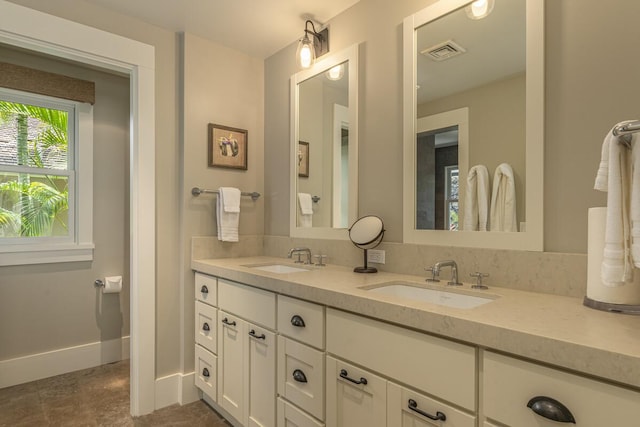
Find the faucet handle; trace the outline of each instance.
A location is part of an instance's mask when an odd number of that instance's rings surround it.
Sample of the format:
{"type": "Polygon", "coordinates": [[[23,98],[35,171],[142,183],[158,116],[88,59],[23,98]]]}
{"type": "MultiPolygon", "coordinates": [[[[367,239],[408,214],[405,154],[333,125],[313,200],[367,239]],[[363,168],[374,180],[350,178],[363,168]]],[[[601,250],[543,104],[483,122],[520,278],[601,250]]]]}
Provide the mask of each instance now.
{"type": "Polygon", "coordinates": [[[314,255],[313,257],[317,259],[317,262],[314,264],[317,266],[326,266],[326,263],[325,265],[324,261],[327,257],[327,255],[320,254],[318,255],[314,255]]]}
{"type": "Polygon", "coordinates": [[[432,277],[425,280],[428,282],[439,282],[439,270],[432,266],[433,267],[425,267],[424,270],[426,271],[430,271],[432,275],[432,277]]]}
{"type": "Polygon", "coordinates": [[[472,285],[471,288],[474,289],[488,289],[488,287],[482,283],[484,277],[489,277],[489,273],[482,273],[477,271],[474,273],[470,274],[470,277],[472,277],[476,278],[476,284],[472,285]]]}

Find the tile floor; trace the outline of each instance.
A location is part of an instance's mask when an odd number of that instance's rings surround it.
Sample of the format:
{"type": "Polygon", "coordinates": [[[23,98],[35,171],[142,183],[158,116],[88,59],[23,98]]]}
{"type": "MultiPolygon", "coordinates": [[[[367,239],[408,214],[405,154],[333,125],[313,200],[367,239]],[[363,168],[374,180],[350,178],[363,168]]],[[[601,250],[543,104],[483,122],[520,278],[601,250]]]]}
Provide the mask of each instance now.
{"type": "Polygon", "coordinates": [[[231,427],[226,421],[201,400],[184,406],[174,405],[142,417],[132,418],[129,412],[129,360],[114,363],[15,386],[0,389],[0,427],[35,427],[58,426],[70,427],[101,426],[117,427],[124,426],[147,427],[155,426],[164,427],[184,426],[195,427],[231,427]]]}

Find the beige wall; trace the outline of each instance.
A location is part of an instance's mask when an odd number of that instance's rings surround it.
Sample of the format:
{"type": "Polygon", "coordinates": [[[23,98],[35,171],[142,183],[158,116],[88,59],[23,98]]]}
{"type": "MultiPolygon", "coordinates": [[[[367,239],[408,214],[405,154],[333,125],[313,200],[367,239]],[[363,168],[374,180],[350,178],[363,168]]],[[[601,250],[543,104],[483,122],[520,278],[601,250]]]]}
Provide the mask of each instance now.
{"type": "MultiPolygon", "coordinates": [[[[525,93],[526,79],[524,73],[515,76],[443,98],[417,106],[417,117],[419,118],[464,107],[469,107],[469,168],[479,164],[485,165],[488,169],[491,182],[493,182],[493,174],[498,165],[505,162],[511,165],[514,173],[517,207],[517,223],[525,221],[525,179],[526,175],[525,152],[525,105],[526,97],[525,93]]],[[[461,183],[463,190],[466,183],[461,183]]]]}
{"type": "Polygon", "coordinates": [[[84,344],[116,339],[129,335],[129,244],[128,197],[129,79],[30,54],[0,46],[0,56],[3,61],[96,82],[96,101],[94,108],[94,194],[93,213],[95,250],[93,262],[88,262],[0,267],[0,360],[4,360],[84,344]],[[124,290],[121,294],[102,295],[93,285],[95,279],[121,274],[124,278],[124,290]]]}
{"type": "MultiPolygon", "coordinates": [[[[614,124],[622,120],[640,119],[634,90],[640,70],[640,58],[634,53],[640,34],[636,19],[640,14],[640,2],[629,0],[606,2],[595,0],[551,0],[546,2],[545,105],[545,194],[544,198],[545,252],[586,253],[587,208],[606,204],[606,197],[592,189],[603,137],[614,124]]],[[[332,20],[330,26],[331,50],[336,51],[355,43],[360,43],[360,139],[359,214],[379,214],[385,220],[385,241],[398,242],[402,241],[402,31],[403,18],[432,3],[428,0],[395,2],[361,0],[358,4],[332,20]],[[398,150],[387,150],[389,141],[396,141],[398,150]]],[[[288,236],[287,170],[276,167],[279,158],[286,154],[289,130],[287,113],[289,76],[296,72],[294,59],[295,45],[290,45],[265,61],[266,112],[265,143],[267,148],[265,160],[265,188],[267,192],[265,234],[288,236]]]]}
{"type": "MultiPolygon", "coordinates": [[[[244,191],[256,191],[263,194],[264,159],[264,94],[263,61],[254,58],[190,34],[185,34],[182,40],[181,79],[183,86],[181,102],[183,106],[183,185],[182,216],[183,253],[181,263],[184,287],[181,292],[183,300],[183,333],[181,342],[184,353],[182,364],[184,372],[192,371],[194,362],[193,330],[194,308],[194,275],[190,268],[191,258],[191,236],[204,235],[216,235],[215,195],[205,194],[195,198],[190,193],[192,187],[215,189],[221,186],[237,187],[244,191]],[[248,167],[247,171],[230,169],[212,168],[207,166],[207,126],[211,123],[248,130],[248,167]]],[[[239,230],[240,235],[262,235],[264,231],[264,196],[254,202],[248,197],[242,197],[239,230]]]]}

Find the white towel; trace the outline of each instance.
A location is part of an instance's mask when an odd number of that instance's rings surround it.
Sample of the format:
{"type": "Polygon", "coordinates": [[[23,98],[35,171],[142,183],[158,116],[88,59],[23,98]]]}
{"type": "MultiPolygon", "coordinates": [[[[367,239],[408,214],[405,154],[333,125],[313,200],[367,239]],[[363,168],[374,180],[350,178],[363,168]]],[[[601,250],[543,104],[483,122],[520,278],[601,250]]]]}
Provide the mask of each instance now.
{"type": "Polygon", "coordinates": [[[634,266],[640,268],[640,147],[636,147],[637,134],[633,134],[631,141],[632,170],[631,183],[631,208],[631,239],[632,257],[634,266]]]}
{"type": "Polygon", "coordinates": [[[241,193],[239,189],[230,187],[220,187],[216,205],[217,228],[218,240],[222,241],[235,242],[239,241],[238,229],[240,210],[240,201],[241,193]]]}
{"type": "MultiPolygon", "coordinates": [[[[605,242],[601,273],[602,283],[608,286],[619,286],[631,281],[633,277],[633,264],[630,247],[630,230],[629,207],[631,196],[631,157],[627,149],[619,143],[610,130],[604,140],[602,150],[602,156],[594,188],[598,190],[607,192],[607,208],[605,230],[605,242]]],[[[640,191],[640,186],[635,187],[640,191]]]]}
{"type": "Polygon", "coordinates": [[[298,225],[305,228],[312,227],[312,218],[313,214],[312,199],[310,194],[306,193],[298,193],[298,198],[300,209],[300,213],[299,218],[298,225]]]}
{"type": "Polygon", "coordinates": [[[483,165],[475,165],[468,171],[464,208],[463,230],[468,231],[487,231],[487,225],[489,206],[490,191],[488,169],[483,165]]]}
{"type": "Polygon", "coordinates": [[[512,167],[506,163],[502,163],[496,169],[494,174],[492,195],[490,213],[490,231],[496,231],[517,232],[516,207],[516,199],[514,177],[512,167]]]}

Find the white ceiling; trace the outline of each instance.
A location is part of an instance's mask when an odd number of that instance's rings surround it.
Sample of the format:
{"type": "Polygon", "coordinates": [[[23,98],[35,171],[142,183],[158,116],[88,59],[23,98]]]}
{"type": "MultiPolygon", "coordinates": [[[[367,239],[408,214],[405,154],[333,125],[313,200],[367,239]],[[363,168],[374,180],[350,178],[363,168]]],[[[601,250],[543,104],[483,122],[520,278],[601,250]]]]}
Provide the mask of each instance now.
{"type": "Polygon", "coordinates": [[[148,23],[176,32],[184,31],[219,43],[262,60],[302,37],[305,19],[311,19],[316,23],[324,24],[329,20],[358,2],[360,0],[83,0],[126,15],[132,16],[148,23]]]}

